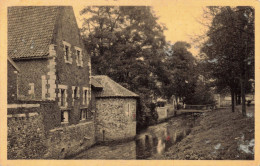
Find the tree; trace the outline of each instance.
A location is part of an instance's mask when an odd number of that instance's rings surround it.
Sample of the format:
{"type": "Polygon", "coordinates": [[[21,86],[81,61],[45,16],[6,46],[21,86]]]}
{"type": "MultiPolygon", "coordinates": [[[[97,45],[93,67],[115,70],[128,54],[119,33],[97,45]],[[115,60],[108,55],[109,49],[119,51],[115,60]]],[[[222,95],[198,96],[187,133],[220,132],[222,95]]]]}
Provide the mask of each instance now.
{"type": "MultiPolygon", "coordinates": [[[[97,7],[87,7],[80,12],[87,17],[84,20],[82,31],[81,31],[84,37],[85,45],[91,54],[92,65],[94,74],[102,74],[107,75],[125,87],[140,95],[141,99],[145,103],[142,106],[144,112],[155,96],[161,94],[160,89],[157,85],[158,72],[158,64],[160,64],[164,54],[163,49],[165,45],[165,38],[163,34],[165,27],[157,23],[157,18],[150,7],[142,6],[135,7],[133,6],[101,6],[97,7]]],[[[145,115],[145,113],[140,113],[140,115],[145,115]]]]}
{"type": "Polygon", "coordinates": [[[165,76],[163,89],[165,94],[167,98],[170,98],[173,94],[177,98],[182,99],[186,98],[194,93],[197,77],[198,75],[196,69],[196,60],[192,54],[187,50],[190,48],[190,44],[183,42],[180,41],[175,43],[175,44],[170,46],[170,51],[168,51],[168,56],[165,61],[166,61],[165,65],[166,67],[165,72],[167,76],[165,76]]]}
{"type": "Polygon", "coordinates": [[[213,95],[213,91],[212,88],[208,82],[207,84],[202,75],[199,76],[200,79],[197,80],[194,93],[193,93],[185,98],[185,102],[186,104],[197,105],[204,105],[215,104],[215,100],[213,95]]]}
{"type": "Polygon", "coordinates": [[[242,111],[243,115],[246,115],[245,104],[245,93],[246,85],[249,79],[250,78],[254,78],[253,70],[254,62],[254,9],[250,7],[209,7],[208,12],[213,18],[212,22],[207,33],[208,39],[203,45],[201,52],[206,54],[207,56],[205,60],[208,62],[208,67],[212,72],[212,76],[215,80],[215,85],[220,89],[225,89],[227,86],[230,90],[232,101],[232,111],[234,111],[235,99],[235,94],[239,93],[239,84],[242,98],[242,111]]]}

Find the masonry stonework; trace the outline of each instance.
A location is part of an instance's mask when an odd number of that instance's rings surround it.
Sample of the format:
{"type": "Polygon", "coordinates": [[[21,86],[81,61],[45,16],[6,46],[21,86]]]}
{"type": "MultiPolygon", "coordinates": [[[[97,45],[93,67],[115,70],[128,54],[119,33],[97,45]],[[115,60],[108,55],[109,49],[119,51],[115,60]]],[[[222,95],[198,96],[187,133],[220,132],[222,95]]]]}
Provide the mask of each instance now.
{"type": "Polygon", "coordinates": [[[95,130],[93,121],[82,121],[79,123],[71,125],[64,125],[60,124],[60,111],[56,103],[52,102],[43,102],[40,104],[23,103],[15,105],[18,107],[8,108],[8,141],[7,145],[8,149],[7,153],[8,159],[61,159],[75,154],[95,144],[95,130]]]}
{"type": "Polygon", "coordinates": [[[7,123],[8,123],[8,136],[7,149],[8,147],[7,155],[8,159],[40,159],[46,152],[47,148],[45,145],[45,140],[44,127],[42,121],[42,116],[36,112],[35,111],[35,107],[34,109],[30,109],[26,108],[27,114],[24,113],[9,115],[7,123]],[[28,113],[28,112],[30,110],[34,112],[28,113]]]}
{"type": "Polygon", "coordinates": [[[48,64],[47,69],[48,67],[48,72],[46,76],[46,84],[47,88],[44,86],[43,85],[43,89],[47,89],[46,94],[45,94],[44,98],[47,98],[49,100],[55,100],[56,98],[56,93],[55,89],[57,88],[56,83],[56,52],[55,48],[56,48],[54,44],[51,44],[49,47],[49,56],[53,58],[48,59],[48,64]]]}
{"type": "Polygon", "coordinates": [[[135,119],[136,109],[136,99],[132,98],[97,98],[96,101],[96,122],[97,124],[96,129],[96,133],[97,141],[110,141],[124,139],[133,138],[136,134],[136,123],[135,119]]]}
{"type": "Polygon", "coordinates": [[[42,75],[47,75],[45,74],[49,71],[48,70],[46,67],[48,64],[48,59],[35,59],[31,60],[23,60],[15,61],[20,70],[18,82],[19,88],[19,98],[29,100],[41,100],[42,98],[42,75]],[[30,89],[29,83],[34,83],[34,96],[29,95],[28,92],[30,89]]]}
{"type": "Polygon", "coordinates": [[[48,151],[45,155],[44,158],[59,159],[65,158],[69,156],[73,155],[82,151],[89,147],[95,143],[94,132],[94,123],[92,122],[86,122],[58,128],[57,128],[50,130],[46,144],[49,150],[48,151]]]}
{"type": "Polygon", "coordinates": [[[83,105],[82,98],[83,100],[83,87],[87,87],[90,88],[90,77],[89,73],[90,67],[88,66],[90,62],[90,57],[87,52],[84,45],[80,35],[75,16],[71,7],[63,8],[58,17],[57,22],[55,26],[53,41],[56,45],[56,83],[68,86],[67,92],[68,98],[67,97],[68,109],[72,110],[74,106],[72,94],[73,94],[72,87],[79,87],[79,92],[78,96],[80,105],[80,107],[86,107],[86,105],[83,105]],[[64,59],[64,41],[70,44],[71,63],[66,63],[64,59]],[[83,65],[78,67],[76,60],[76,51],[75,47],[82,49],[82,57],[83,65]]]}

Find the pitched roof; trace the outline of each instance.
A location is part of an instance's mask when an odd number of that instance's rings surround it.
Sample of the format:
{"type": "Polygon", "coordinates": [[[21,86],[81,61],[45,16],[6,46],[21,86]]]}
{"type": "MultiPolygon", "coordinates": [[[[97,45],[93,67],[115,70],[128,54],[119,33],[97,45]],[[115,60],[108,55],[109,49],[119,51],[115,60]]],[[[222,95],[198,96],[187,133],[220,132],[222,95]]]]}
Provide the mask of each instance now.
{"type": "Polygon", "coordinates": [[[119,84],[117,83],[107,76],[103,75],[99,75],[95,76],[92,76],[92,80],[94,80],[100,84],[102,85],[103,89],[99,94],[98,92],[96,97],[138,97],[138,95],[125,88],[119,84]]]}
{"type": "Polygon", "coordinates": [[[97,81],[95,81],[97,80],[92,77],[91,81],[91,85],[96,88],[100,88],[103,89],[103,86],[97,81]]]}
{"type": "Polygon", "coordinates": [[[8,56],[7,55],[7,59],[14,68],[19,72],[20,72],[20,69],[19,68],[13,60],[8,56]]]}
{"type": "Polygon", "coordinates": [[[51,43],[53,37],[53,33],[58,15],[61,8],[62,7],[54,6],[17,6],[15,7],[9,7],[8,10],[8,55],[12,58],[27,58],[47,56],[49,51],[49,46],[51,43]]]}

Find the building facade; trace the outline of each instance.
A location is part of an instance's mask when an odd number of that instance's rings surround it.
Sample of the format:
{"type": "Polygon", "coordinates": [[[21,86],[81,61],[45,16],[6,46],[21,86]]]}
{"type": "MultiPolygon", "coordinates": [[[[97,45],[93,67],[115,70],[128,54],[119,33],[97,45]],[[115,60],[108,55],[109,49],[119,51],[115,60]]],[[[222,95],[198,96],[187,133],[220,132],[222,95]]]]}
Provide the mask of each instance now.
{"type": "Polygon", "coordinates": [[[41,6],[37,7],[12,7],[8,8],[8,54],[20,69],[20,74],[21,76],[18,81],[19,89],[19,94],[18,98],[24,100],[48,100],[57,101],[61,111],[61,123],[77,123],[81,120],[85,120],[91,95],[90,86],[90,80],[91,68],[90,57],[87,53],[83,44],[72,7],[62,7],[58,6],[48,7],[41,6]],[[78,100],[79,110],[75,110],[75,100],[78,100]]]}
{"type": "Polygon", "coordinates": [[[96,121],[96,141],[112,141],[128,139],[135,137],[136,133],[136,113],[138,98],[139,96],[123,87],[108,77],[103,75],[93,76],[92,78],[93,86],[100,89],[94,90],[93,88],[93,94],[95,98],[96,112],[95,123],[96,121]]]}
{"type": "Polygon", "coordinates": [[[94,119],[89,106],[91,95],[90,87],[91,63],[80,34],[72,7],[66,6],[29,6],[23,7],[8,7],[8,112],[8,159],[34,158],[45,159],[52,158],[54,159],[67,157],[87,148],[95,143],[95,136],[94,119]]]}

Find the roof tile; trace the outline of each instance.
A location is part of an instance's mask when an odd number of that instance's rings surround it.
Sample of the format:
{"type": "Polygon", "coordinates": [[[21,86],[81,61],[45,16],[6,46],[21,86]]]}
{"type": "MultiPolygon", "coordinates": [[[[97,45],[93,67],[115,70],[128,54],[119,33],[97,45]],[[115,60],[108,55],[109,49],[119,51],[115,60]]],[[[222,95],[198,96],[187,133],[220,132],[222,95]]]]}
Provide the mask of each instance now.
{"type": "Polygon", "coordinates": [[[114,81],[112,79],[107,76],[103,75],[99,75],[95,76],[92,76],[92,81],[93,79],[97,82],[102,85],[103,89],[104,90],[97,94],[97,97],[138,97],[138,95],[127,89],[122,86],[114,81]]]}
{"type": "Polygon", "coordinates": [[[27,7],[21,6],[9,7],[8,10],[8,55],[12,58],[19,58],[38,57],[47,56],[53,35],[53,32],[58,14],[61,7],[55,6],[25,6],[27,7]]]}

